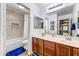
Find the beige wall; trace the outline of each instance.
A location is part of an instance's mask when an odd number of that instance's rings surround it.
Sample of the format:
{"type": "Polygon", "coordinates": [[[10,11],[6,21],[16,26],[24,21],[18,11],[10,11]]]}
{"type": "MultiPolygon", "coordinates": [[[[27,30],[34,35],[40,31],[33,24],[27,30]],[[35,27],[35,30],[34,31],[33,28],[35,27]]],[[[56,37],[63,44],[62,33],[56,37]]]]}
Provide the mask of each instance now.
{"type": "Polygon", "coordinates": [[[24,27],[24,15],[17,13],[8,9],[6,11],[7,15],[6,13],[6,38],[9,39],[13,39],[21,37],[23,37],[24,27]]]}

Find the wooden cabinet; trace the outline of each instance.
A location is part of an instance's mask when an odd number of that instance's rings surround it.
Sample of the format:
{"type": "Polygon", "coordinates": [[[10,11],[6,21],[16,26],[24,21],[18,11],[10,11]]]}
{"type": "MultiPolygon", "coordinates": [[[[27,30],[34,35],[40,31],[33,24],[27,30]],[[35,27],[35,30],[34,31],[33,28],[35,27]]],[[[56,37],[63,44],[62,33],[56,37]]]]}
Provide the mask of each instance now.
{"type": "Polygon", "coordinates": [[[44,41],[44,56],[55,56],[55,43],[47,41],[44,41]]]}
{"type": "Polygon", "coordinates": [[[49,41],[37,38],[33,37],[32,38],[32,51],[38,55],[45,56],[79,56],[79,48],[75,48],[65,45],[54,42],[49,41]]]}
{"type": "Polygon", "coordinates": [[[38,38],[33,37],[32,40],[32,50],[35,54],[39,55],[43,55],[43,40],[38,38]]]}
{"type": "Polygon", "coordinates": [[[79,48],[73,48],[73,56],[79,56],[79,48]]]}
{"type": "Polygon", "coordinates": [[[42,39],[38,39],[38,55],[42,55],[43,57],[43,40],[42,39]]]}
{"type": "Polygon", "coordinates": [[[37,54],[37,47],[38,43],[37,45],[38,41],[37,43],[37,38],[33,37],[32,40],[32,48],[33,52],[37,54]]]}
{"type": "Polygon", "coordinates": [[[56,55],[59,56],[70,56],[71,54],[71,47],[60,44],[56,44],[56,55]]]}

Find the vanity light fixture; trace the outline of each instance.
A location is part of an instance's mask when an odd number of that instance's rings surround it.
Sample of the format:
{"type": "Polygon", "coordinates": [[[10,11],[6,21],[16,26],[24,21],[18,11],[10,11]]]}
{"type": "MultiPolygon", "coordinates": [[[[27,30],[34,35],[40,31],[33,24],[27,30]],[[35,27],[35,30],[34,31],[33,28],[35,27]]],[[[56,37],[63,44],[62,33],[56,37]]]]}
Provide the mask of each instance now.
{"type": "Polygon", "coordinates": [[[57,4],[56,4],[52,6],[49,8],[47,9],[49,10],[59,7],[63,5],[63,3],[59,3],[57,4]]]}
{"type": "Polygon", "coordinates": [[[19,8],[24,9],[25,9],[22,5],[18,4],[17,4],[19,8]]]}

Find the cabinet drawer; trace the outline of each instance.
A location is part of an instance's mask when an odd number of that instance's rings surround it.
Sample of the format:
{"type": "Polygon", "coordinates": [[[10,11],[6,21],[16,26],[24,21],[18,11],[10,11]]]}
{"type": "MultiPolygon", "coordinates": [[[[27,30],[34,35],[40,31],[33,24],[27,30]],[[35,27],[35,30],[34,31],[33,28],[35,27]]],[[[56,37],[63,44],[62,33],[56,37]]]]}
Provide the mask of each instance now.
{"type": "Polygon", "coordinates": [[[55,47],[55,43],[53,42],[48,41],[44,41],[44,46],[47,46],[53,48],[55,47]]]}
{"type": "Polygon", "coordinates": [[[44,56],[55,56],[55,48],[53,48],[45,46],[44,49],[44,56]]]}

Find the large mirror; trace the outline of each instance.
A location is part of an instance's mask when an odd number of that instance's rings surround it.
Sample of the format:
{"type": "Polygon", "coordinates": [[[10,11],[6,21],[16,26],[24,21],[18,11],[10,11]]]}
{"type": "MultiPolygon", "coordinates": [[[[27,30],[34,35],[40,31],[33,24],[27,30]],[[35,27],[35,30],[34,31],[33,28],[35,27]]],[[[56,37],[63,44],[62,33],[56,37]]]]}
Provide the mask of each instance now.
{"type": "Polygon", "coordinates": [[[79,10],[78,12],[77,23],[77,27],[79,30],[79,10]]]}
{"type": "Polygon", "coordinates": [[[77,28],[77,37],[79,37],[79,18],[78,16],[77,28]]]}
{"type": "Polygon", "coordinates": [[[44,23],[43,25],[44,20],[41,18],[37,16],[35,16],[34,19],[34,28],[37,29],[43,29],[44,23]]]}
{"type": "Polygon", "coordinates": [[[65,33],[69,34],[69,19],[64,19],[66,20],[60,20],[59,23],[59,34],[62,35],[65,33]]]}
{"type": "Polygon", "coordinates": [[[56,22],[52,21],[50,23],[50,30],[55,30],[55,23],[56,22]]]}

